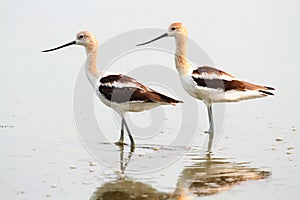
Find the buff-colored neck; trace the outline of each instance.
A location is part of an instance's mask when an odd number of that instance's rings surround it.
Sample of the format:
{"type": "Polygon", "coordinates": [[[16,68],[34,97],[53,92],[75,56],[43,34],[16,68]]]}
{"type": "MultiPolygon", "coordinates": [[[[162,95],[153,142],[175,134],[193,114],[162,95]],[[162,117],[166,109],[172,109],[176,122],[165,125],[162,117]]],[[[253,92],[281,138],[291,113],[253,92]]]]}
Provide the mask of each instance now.
{"type": "Polygon", "coordinates": [[[176,68],[181,75],[187,74],[190,70],[191,67],[189,62],[187,60],[186,55],[187,37],[183,35],[180,35],[175,38],[176,42],[176,49],[175,60],[176,68]]]}
{"type": "Polygon", "coordinates": [[[97,68],[97,58],[98,48],[98,44],[96,41],[95,45],[90,45],[85,48],[87,57],[85,64],[85,69],[86,75],[90,83],[94,86],[97,80],[101,73],[97,68]]]}

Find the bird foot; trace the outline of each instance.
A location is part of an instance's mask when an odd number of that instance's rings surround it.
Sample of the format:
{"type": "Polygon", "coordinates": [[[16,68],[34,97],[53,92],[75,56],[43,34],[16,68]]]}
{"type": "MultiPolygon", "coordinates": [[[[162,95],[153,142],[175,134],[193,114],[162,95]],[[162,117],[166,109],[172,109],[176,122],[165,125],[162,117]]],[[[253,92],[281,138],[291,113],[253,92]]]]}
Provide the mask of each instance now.
{"type": "Polygon", "coordinates": [[[123,146],[128,144],[123,141],[118,141],[114,143],[118,146],[123,146]]]}
{"type": "Polygon", "coordinates": [[[212,130],[207,130],[209,131],[204,131],[204,133],[209,134],[213,134],[215,132],[212,130]]]}

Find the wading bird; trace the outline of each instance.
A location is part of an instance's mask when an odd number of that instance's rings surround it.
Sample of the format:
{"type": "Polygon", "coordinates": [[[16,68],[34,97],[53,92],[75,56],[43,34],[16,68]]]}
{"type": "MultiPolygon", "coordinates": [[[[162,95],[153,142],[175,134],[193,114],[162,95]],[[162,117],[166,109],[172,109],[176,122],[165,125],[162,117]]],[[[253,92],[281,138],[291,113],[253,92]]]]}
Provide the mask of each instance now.
{"type": "Polygon", "coordinates": [[[182,85],[186,92],[191,96],[204,102],[207,108],[209,121],[209,130],[207,131],[210,135],[210,140],[213,139],[214,128],[212,108],[212,103],[221,102],[237,102],[243,100],[265,97],[273,94],[268,90],[275,90],[272,87],[262,86],[250,83],[237,78],[223,71],[211,67],[205,66],[199,67],[195,69],[192,64],[189,63],[186,56],[186,51],[188,36],[187,30],[183,24],[179,22],[177,22],[170,25],[167,32],[156,38],[147,42],[136,45],[138,46],[145,45],[165,37],[174,37],[176,44],[175,60],[176,68],[179,74],[182,85]]]}
{"type": "Polygon", "coordinates": [[[135,143],[125,119],[125,113],[130,112],[141,112],[162,105],[174,105],[178,103],[182,103],[182,101],[176,100],[160,93],[138,82],[133,78],[120,74],[104,73],[99,71],[96,66],[98,42],[94,35],[87,31],[82,31],[77,34],[75,40],[64,45],[52,49],[41,51],[44,52],[48,52],[72,45],[80,45],[85,47],[86,55],[85,70],[88,80],[95,89],[96,94],[103,103],[116,111],[121,117],[121,133],[119,141],[115,143],[119,145],[124,145],[124,125],[126,129],[132,146],[134,148],[135,143]]]}

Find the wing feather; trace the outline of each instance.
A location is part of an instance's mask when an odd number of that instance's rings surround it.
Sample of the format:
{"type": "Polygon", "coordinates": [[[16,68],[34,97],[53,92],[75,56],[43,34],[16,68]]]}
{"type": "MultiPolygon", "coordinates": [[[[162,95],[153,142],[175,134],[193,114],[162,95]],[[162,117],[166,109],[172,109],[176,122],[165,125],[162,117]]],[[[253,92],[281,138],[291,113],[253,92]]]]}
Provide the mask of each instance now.
{"type": "Polygon", "coordinates": [[[151,102],[155,102],[173,104],[182,102],[169,97],[149,88],[138,82],[134,79],[124,75],[121,74],[117,75],[110,75],[100,78],[99,92],[103,95],[110,101],[119,103],[140,102],[147,103],[151,102]]]}
{"type": "Polygon", "coordinates": [[[222,89],[224,92],[232,90],[239,91],[254,90],[258,90],[263,93],[265,94],[269,94],[271,92],[263,92],[261,91],[270,90],[274,90],[274,88],[263,86],[258,85],[236,79],[235,77],[225,72],[211,67],[204,66],[198,68],[192,72],[192,77],[197,86],[209,88],[214,89],[222,89]]]}

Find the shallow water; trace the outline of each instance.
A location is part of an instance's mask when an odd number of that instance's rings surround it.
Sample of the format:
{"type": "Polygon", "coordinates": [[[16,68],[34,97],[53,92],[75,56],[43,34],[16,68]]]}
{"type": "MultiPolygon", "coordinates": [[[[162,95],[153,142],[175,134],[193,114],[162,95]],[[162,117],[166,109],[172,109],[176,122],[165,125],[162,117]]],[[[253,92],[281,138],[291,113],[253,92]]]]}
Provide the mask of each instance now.
{"type": "MultiPolygon", "coordinates": [[[[299,3],[295,1],[232,1],[223,2],[207,1],[193,1],[183,5],[180,1],[147,3],[133,2],[139,9],[134,8],[125,2],[81,5],[70,2],[10,1],[2,2],[0,7],[1,39],[0,93],[1,91],[0,116],[0,191],[3,199],[129,199],[199,199],[203,197],[213,199],[296,199],[300,195],[299,166],[299,157],[300,123],[298,115],[300,111],[299,100],[299,82],[298,78],[300,62],[298,54],[300,50],[299,3]],[[83,145],[75,127],[73,111],[73,97],[76,80],[85,57],[83,49],[79,47],[72,47],[49,54],[41,54],[40,50],[68,42],[75,37],[75,33],[83,29],[92,30],[102,43],[123,32],[147,27],[164,28],[172,21],[182,20],[188,28],[190,37],[206,50],[213,62],[222,69],[252,82],[273,86],[277,89],[274,97],[224,105],[215,105],[216,112],[225,108],[225,119],[215,114],[216,122],[222,133],[216,136],[212,155],[209,159],[203,151],[206,146],[207,135],[203,133],[207,126],[205,107],[201,102],[197,103],[200,120],[197,125],[191,124],[198,131],[184,132],[187,136],[194,136],[191,146],[169,144],[177,137],[178,121],[177,113],[181,111],[181,107],[165,108],[164,129],[157,135],[151,135],[149,129],[139,132],[151,122],[149,113],[133,114],[129,116],[133,134],[136,138],[137,147],[133,153],[127,145],[123,150],[111,143],[119,138],[118,124],[120,119],[101,103],[95,101],[95,110],[98,122],[104,130],[107,141],[91,141],[90,145],[95,148],[93,155],[89,154],[86,145],[83,145]],[[164,164],[160,169],[154,170],[158,161],[164,164]],[[95,158],[96,153],[105,158],[106,162],[95,158]],[[133,122],[141,125],[135,127],[133,122]]],[[[173,56],[168,54],[157,54],[149,51],[147,56],[140,54],[131,54],[123,60],[118,60],[111,69],[123,73],[131,71],[141,64],[151,64],[152,59],[157,59],[156,63],[174,67],[173,56]]],[[[180,98],[188,105],[196,102],[183,92],[180,98]]],[[[178,77],[174,75],[172,85],[175,89],[182,90],[178,82],[178,77]]],[[[147,77],[135,75],[136,79],[148,84],[147,77]]],[[[171,95],[175,95],[166,88],[156,87],[171,95]]],[[[85,133],[95,132],[95,127],[90,127],[85,133]]],[[[165,44],[173,43],[172,39],[161,42],[165,44]]],[[[153,113],[160,113],[159,109],[153,113]]]]}
{"type": "MultiPolygon", "coordinates": [[[[147,184],[148,180],[141,178],[132,178],[132,176],[126,177],[126,166],[136,164],[130,159],[134,160],[135,152],[129,152],[127,157],[123,155],[127,154],[123,148],[120,151],[120,173],[115,180],[106,182],[96,189],[91,198],[92,199],[193,199],[198,197],[211,195],[229,190],[236,185],[246,181],[265,179],[270,177],[271,173],[268,171],[249,167],[249,163],[245,162],[238,163],[233,161],[235,159],[220,158],[207,154],[200,155],[198,150],[195,149],[181,158],[182,171],[179,174],[177,179],[175,188],[168,187],[169,183],[165,183],[155,189],[151,184],[147,184]]],[[[150,157],[147,161],[151,162],[154,158],[150,157]]],[[[169,149],[169,151],[173,151],[173,149],[169,149]]],[[[158,151],[164,151],[163,149],[158,151]]]]}

